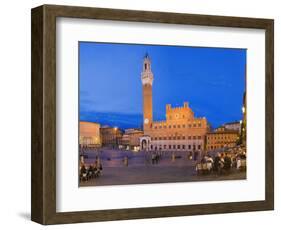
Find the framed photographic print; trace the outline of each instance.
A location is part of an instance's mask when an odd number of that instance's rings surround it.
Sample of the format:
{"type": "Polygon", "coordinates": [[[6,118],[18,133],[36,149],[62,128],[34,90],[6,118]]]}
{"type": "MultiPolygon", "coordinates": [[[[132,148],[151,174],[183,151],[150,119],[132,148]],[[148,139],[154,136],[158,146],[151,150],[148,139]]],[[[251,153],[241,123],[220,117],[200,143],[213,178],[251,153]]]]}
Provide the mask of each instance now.
{"type": "Polygon", "coordinates": [[[267,210],[274,209],[274,67],[273,19],[264,19],[138,11],[51,5],[43,5],[32,10],[32,211],[31,219],[42,224],[52,224],[192,215],[267,210]]]}

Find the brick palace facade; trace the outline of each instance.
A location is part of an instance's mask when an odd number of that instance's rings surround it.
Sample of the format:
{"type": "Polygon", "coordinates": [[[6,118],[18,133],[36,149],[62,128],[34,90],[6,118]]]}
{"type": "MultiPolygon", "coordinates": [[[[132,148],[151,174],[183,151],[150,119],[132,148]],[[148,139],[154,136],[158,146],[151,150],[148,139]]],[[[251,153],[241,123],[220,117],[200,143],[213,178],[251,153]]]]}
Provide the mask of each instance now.
{"type": "Polygon", "coordinates": [[[174,108],[169,104],[166,105],[166,120],[160,121],[154,121],[153,118],[152,92],[153,76],[150,57],[146,54],[144,58],[141,77],[143,92],[143,124],[144,134],[140,139],[140,145],[142,150],[151,150],[174,151],[196,151],[200,152],[204,149],[206,133],[209,131],[207,119],[204,117],[198,118],[194,116],[194,113],[186,101],[184,102],[182,107],[178,107],[174,108]]]}

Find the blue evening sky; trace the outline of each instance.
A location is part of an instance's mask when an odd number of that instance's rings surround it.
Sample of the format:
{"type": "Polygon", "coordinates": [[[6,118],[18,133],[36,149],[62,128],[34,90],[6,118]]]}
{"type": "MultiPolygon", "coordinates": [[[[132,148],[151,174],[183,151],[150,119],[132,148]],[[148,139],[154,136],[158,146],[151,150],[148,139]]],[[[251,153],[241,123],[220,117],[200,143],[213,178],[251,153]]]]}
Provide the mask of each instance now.
{"type": "Polygon", "coordinates": [[[196,116],[201,117],[205,116],[212,126],[216,127],[226,122],[236,121],[242,118],[241,110],[245,83],[246,49],[211,48],[195,47],[148,45],[121,44],[86,42],[79,42],[80,108],[80,120],[94,121],[106,125],[117,126],[121,128],[140,127],[142,123],[142,93],[141,74],[144,54],[148,53],[152,62],[152,70],[154,74],[153,93],[153,112],[154,120],[165,120],[165,105],[182,106],[184,101],[188,101],[196,116]]]}

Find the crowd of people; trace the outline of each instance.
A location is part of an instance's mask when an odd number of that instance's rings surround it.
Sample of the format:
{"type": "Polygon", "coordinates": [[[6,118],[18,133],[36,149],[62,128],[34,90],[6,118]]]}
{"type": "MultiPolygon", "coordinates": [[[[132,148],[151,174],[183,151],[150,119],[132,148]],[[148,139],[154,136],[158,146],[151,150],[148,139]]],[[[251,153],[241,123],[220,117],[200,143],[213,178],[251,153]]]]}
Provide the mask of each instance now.
{"type": "Polygon", "coordinates": [[[204,155],[203,156],[200,161],[196,164],[195,168],[198,174],[207,174],[213,172],[214,172],[218,174],[226,173],[230,173],[232,169],[241,170],[246,170],[246,152],[242,150],[244,149],[239,148],[241,149],[232,149],[231,151],[227,152],[217,152],[213,157],[209,154],[208,153],[204,155]]]}
{"type": "Polygon", "coordinates": [[[80,181],[87,181],[92,179],[97,178],[101,175],[103,169],[102,166],[99,156],[98,158],[97,156],[94,162],[94,163],[87,166],[86,165],[85,163],[81,162],[80,169],[80,181]]]}
{"type": "Polygon", "coordinates": [[[155,152],[157,151],[151,153],[151,163],[154,164],[158,164],[160,160],[162,155],[161,152],[155,152]]]}

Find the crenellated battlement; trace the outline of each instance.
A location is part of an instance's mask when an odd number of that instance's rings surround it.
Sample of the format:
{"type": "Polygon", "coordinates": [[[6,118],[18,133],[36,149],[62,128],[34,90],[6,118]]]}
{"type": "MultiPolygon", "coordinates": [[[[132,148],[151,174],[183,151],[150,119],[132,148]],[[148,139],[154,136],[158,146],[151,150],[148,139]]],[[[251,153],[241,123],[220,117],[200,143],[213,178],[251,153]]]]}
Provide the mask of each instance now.
{"type": "Polygon", "coordinates": [[[179,107],[172,107],[171,104],[167,104],[166,107],[166,116],[167,120],[171,120],[176,119],[176,120],[180,119],[184,119],[184,120],[188,119],[192,119],[194,118],[194,114],[190,107],[189,108],[188,102],[184,102],[183,106],[179,107]]]}
{"type": "Polygon", "coordinates": [[[177,107],[172,107],[171,104],[166,104],[166,111],[183,111],[187,109],[190,109],[189,106],[188,102],[184,102],[183,106],[177,107]]]}

